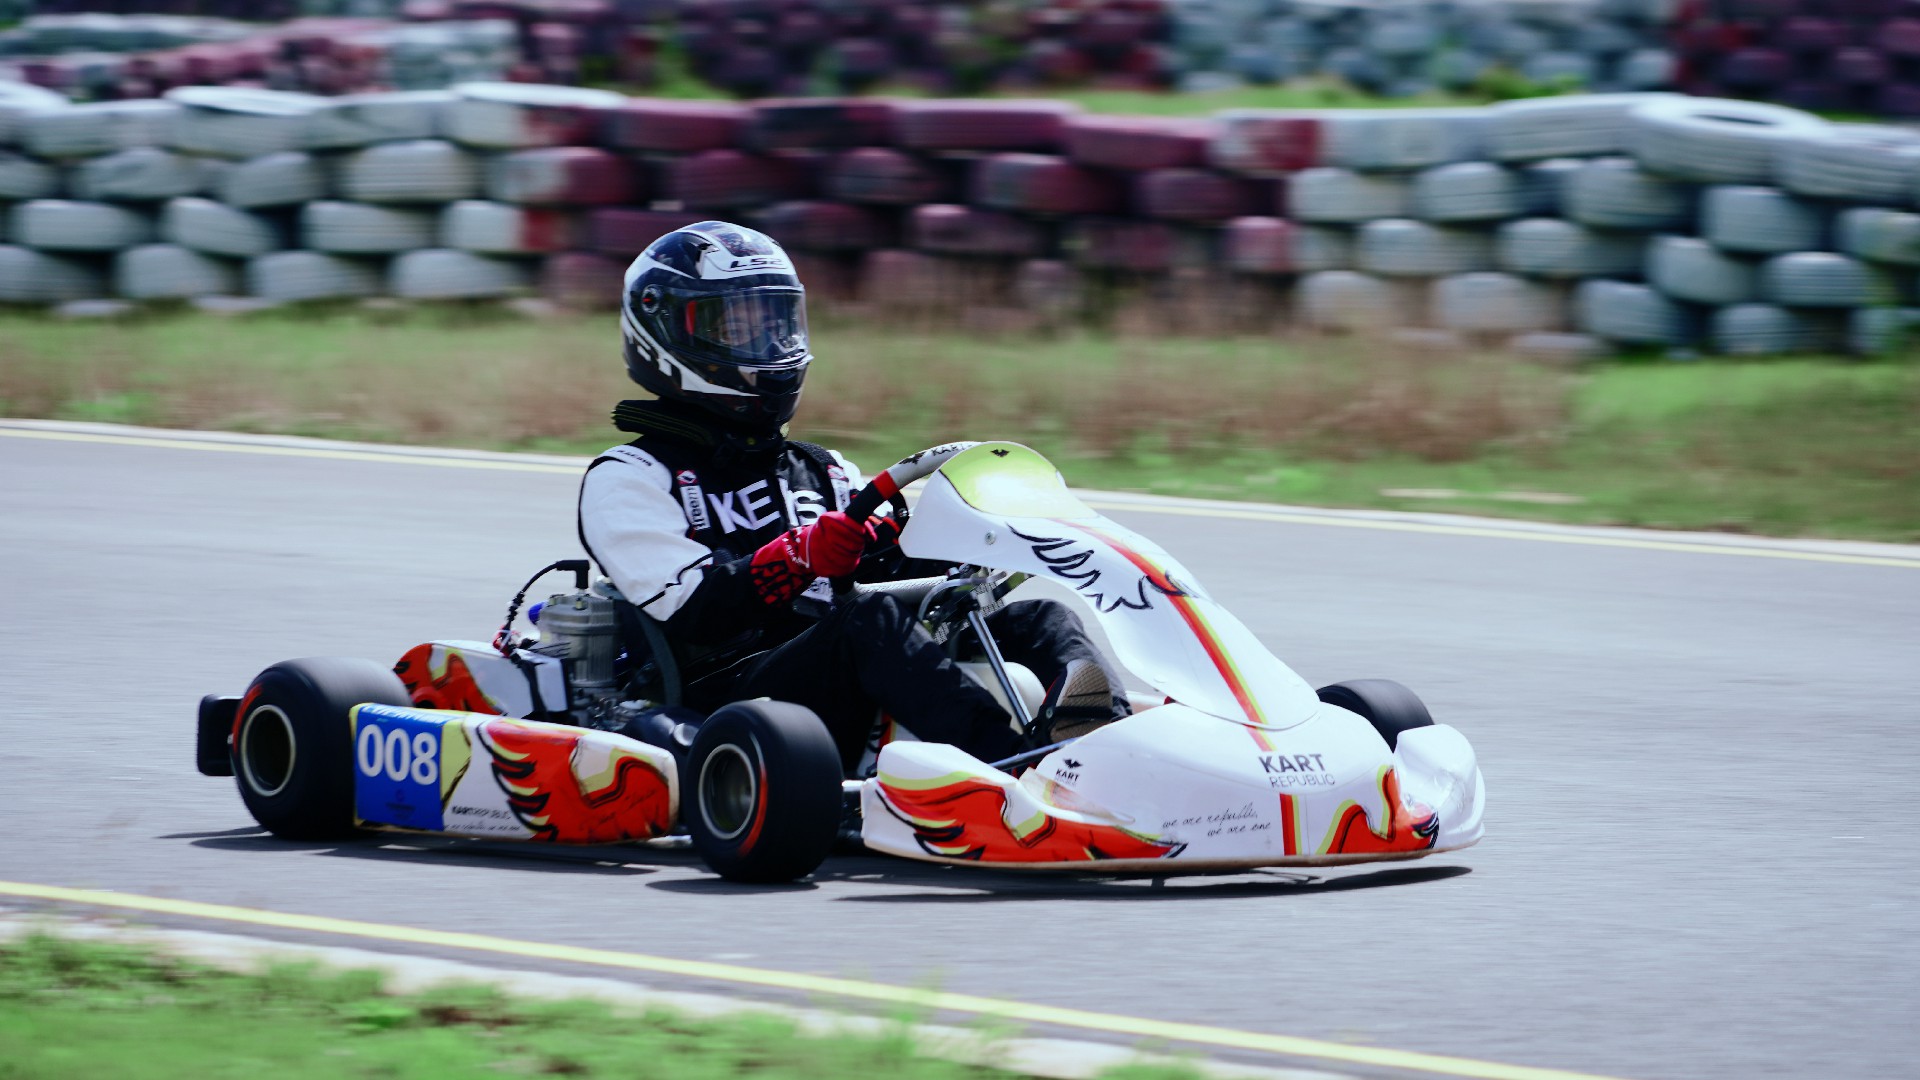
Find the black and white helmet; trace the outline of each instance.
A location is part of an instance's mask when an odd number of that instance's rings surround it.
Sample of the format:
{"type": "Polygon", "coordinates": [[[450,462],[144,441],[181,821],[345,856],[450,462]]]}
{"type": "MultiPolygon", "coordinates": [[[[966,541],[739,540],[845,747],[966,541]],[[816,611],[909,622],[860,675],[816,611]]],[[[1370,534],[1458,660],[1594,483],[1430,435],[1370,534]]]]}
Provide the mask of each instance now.
{"type": "Polygon", "coordinates": [[[810,359],[804,291],[791,260],[777,243],[760,232],[720,221],[707,221],[681,228],[654,241],[626,270],[622,309],[625,357],[631,379],[660,398],[692,403],[749,428],[778,428],[793,416],[810,359]]]}

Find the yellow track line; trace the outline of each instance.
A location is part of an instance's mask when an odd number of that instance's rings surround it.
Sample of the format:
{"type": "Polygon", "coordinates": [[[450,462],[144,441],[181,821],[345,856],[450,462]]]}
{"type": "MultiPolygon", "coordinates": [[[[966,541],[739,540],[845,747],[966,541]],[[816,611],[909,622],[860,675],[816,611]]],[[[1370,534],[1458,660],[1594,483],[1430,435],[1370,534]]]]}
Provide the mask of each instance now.
{"type": "Polygon", "coordinates": [[[1022,1022],[1368,1066],[1488,1080],[1609,1080],[1595,1075],[1245,1031],[882,984],[858,980],[513,939],[96,890],[0,881],[0,895],[476,952],[639,971],[939,1011],[959,1012],[1022,1022]]]}
{"type": "MultiPolygon", "coordinates": [[[[1086,499],[1088,505],[1100,510],[1437,535],[1446,535],[1683,553],[1920,569],[1920,559],[1704,543],[1520,529],[1309,514],[1277,509],[1209,507],[1094,499],[1086,499]]],[[[0,436],[6,437],[216,452],[578,476],[577,466],[476,457],[448,457],[357,449],[338,449],[36,429],[0,426],[0,436]]]]}

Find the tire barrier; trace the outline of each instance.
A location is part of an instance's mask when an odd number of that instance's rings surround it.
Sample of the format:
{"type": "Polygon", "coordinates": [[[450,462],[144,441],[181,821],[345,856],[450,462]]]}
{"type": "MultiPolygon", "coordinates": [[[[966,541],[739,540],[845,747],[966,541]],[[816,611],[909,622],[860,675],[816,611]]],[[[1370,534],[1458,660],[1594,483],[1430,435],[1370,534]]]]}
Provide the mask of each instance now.
{"type": "Polygon", "coordinates": [[[1920,261],[1920,141],[1898,130],[1834,124],[1775,107],[1646,94],[1360,114],[1335,110],[1230,110],[1203,120],[1084,116],[1062,103],[1002,100],[667,102],[518,84],[322,100],[261,90],[200,92],[102,109],[13,93],[12,145],[0,147],[4,303],[205,298],[227,288],[273,303],[389,294],[424,300],[494,297],[537,288],[566,305],[601,306],[618,296],[620,268],[661,233],[714,216],[750,223],[780,238],[804,266],[818,304],[857,301],[867,311],[1010,329],[1165,312],[1166,327],[1268,325],[1277,311],[1329,332],[1431,331],[1464,347],[1519,343],[1558,363],[1617,348],[1740,349],[1904,340],[1906,322],[1861,314],[1909,302],[1920,261]],[[1675,130],[1728,159],[1674,158],[1675,130]],[[1190,316],[1208,303],[1221,318],[1190,316]]]}

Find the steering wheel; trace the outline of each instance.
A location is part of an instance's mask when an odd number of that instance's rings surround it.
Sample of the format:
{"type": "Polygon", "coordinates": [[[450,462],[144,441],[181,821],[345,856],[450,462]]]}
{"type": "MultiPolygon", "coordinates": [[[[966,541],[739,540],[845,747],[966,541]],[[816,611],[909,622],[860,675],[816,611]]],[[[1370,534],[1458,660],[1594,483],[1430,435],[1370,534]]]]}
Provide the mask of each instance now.
{"type": "MultiPolygon", "coordinates": [[[[897,520],[904,524],[908,515],[907,503],[902,492],[906,486],[933,473],[955,456],[979,444],[970,441],[944,444],[927,449],[903,459],[877,475],[851,498],[844,512],[857,523],[864,524],[876,513],[883,503],[895,506],[897,520]]],[[[833,590],[836,597],[844,597],[853,591],[853,577],[833,579],[833,590]]]]}

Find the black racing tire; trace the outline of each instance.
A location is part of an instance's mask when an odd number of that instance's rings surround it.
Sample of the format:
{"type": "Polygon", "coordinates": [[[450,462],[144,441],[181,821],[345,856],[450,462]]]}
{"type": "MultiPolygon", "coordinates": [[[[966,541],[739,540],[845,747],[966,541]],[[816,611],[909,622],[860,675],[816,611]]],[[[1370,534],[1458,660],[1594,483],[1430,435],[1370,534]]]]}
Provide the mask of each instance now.
{"type": "Polygon", "coordinates": [[[1340,682],[1319,688],[1317,693],[1320,700],[1352,711],[1367,719],[1391,749],[1397,748],[1397,739],[1400,733],[1415,728],[1432,726],[1434,722],[1426,706],[1414,692],[1398,682],[1382,679],[1362,679],[1340,682]]]}
{"type": "Polygon", "coordinates": [[[260,672],[241,699],[231,747],[234,771],[241,797],[257,822],[276,836],[292,840],[327,840],[347,838],[357,833],[353,825],[354,767],[349,711],[363,702],[406,707],[411,701],[400,679],[388,667],[359,658],[318,657],[283,661],[260,672]]]}
{"type": "Polygon", "coordinates": [[[681,813],[694,847],[710,868],[727,880],[745,883],[781,883],[807,876],[823,862],[834,845],[842,815],[840,754],[826,726],[811,710],[795,704],[762,699],[732,704],[712,714],[701,727],[683,764],[681,813]]]}

